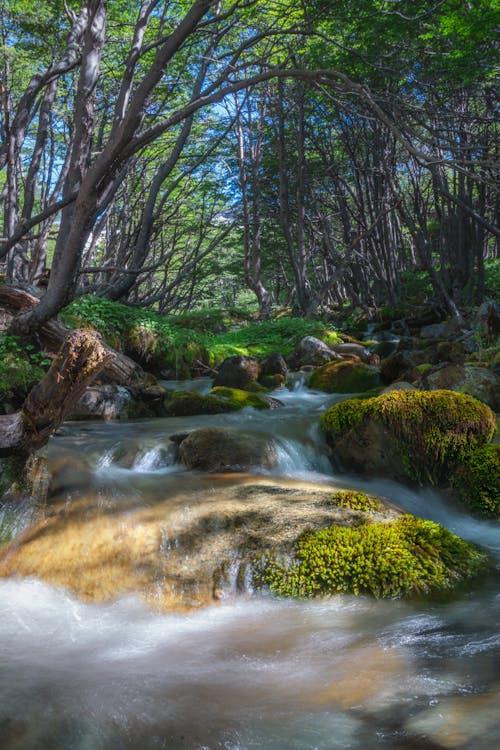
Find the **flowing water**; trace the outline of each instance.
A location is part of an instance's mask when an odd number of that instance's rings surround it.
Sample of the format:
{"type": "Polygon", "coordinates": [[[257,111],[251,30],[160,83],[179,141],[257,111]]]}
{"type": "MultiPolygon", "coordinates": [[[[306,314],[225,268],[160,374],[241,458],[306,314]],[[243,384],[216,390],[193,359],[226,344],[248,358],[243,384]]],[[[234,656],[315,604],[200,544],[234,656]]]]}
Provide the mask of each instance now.
{"type": "MultiPolygon", "coordinates": [[[[128,597],[107,605],[90,605],[35,579],[0,580],[0,749],[5,750],[103,750],[165,748],[169,750],[338,750],[342,749],[425,750],[495,750],[500,744],[500,590],[497,574],[452,597],[421,601],[376,601],[366,597],[344,596],[306,602],[280,601],[264,596],[242,597],[187,614],[154,614],[139,598],[128,597]]],[[[435,491],[411,489],[390,481],[368,481],[336,472],[330,465],[317,428],[319,414],[338,397],[309,393],[298,380],[293,390],[278,394],[285,407],[262,413],[249,409],[237,414],[124,423],[66,425],[50,444],[52,458],[84,458],[89,465],[88,482],[105,493],[147,504],[203,482],[214,493],[219,479],[197,476],[174,463],[167,436],[203,425],[222,425],[274,435],[280,459],[275,476],[360,488],[386,497],[410,512],[439,521],[460,535],[485,545],[499,564],[500,554],[500,525],[474,519],[456,509],[435,491]]],[[[191,386],[207,390],[207,380],[191,386]]]]}

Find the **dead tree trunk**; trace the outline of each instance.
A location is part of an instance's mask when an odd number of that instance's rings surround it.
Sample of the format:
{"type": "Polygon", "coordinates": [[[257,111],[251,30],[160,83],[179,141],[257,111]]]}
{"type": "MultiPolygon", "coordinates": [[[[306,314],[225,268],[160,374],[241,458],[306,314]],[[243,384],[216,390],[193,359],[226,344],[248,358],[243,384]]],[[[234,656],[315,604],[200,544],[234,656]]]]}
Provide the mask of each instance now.
{"type": "Polygon", "coordinates": [[[21,411],[13,415],[0,416],[0,457],[15,455],[26,456],[46,444],[50,436],[61,424],[66,414],[74,405],[86,388],[105,365],[108,355],[97,334],[91,331],[78,329],[71,333],[64,343],[43,380],[33,388],[26,398],[21,411]]]}

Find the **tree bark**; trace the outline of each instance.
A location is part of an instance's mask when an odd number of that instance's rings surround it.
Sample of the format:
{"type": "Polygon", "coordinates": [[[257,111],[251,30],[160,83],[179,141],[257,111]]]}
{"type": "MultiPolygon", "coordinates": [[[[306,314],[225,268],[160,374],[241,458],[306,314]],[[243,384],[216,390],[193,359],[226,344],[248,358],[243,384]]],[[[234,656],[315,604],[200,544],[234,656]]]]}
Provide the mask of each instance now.
{"type": "Polygon", "coordinates": [[[104,366],[109,355],[95,332],[77,329],[67,337],[44,379],[32,389],[25,400],[21,412],[0,417],[0,457],[15,455],[26,456],[46,444],[50,436],[61,424],[67,412],[71,409],[87,387],[104,366]]]}

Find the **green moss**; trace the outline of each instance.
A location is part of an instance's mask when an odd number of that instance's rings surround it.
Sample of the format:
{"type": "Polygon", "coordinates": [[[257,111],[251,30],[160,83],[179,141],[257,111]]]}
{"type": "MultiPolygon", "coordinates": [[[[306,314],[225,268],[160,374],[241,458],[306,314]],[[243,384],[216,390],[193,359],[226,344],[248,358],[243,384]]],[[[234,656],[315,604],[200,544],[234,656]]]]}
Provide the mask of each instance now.
{"type": "Polygon", "coordinates": [[[432,368],[432,364],[430,363],[423,363],[416,366],[416,370],[421,374],[423,374],[432,368]]]}
{"type": "Polygon", "coordinates": [[[382,506],[381,502],[375,497],[369,496],[364,493],[350,490],[339,490],[332,495],[331,502],[340,507],[367,512],[380,510],[382,506]]]}
{"type": "Polygon", "coordinates": [[[214,310],[202,310],[180,315],[160,315],[152,310],[132,307],[108,300],[84,295],[62,311],[62,317],[70,326],[90,326],[101,332],[110,345],[125,350],[133,357],[144,363],[147,367],[170,368],[179,375],[199,360],[203,364],[215,367],[229,356],[242,355],[260,358],[268,355],[277,350],[286,355],[305,336],[314,335],[331,345],[341,342],[337,332],[320,320],[289,317],[249,324],[245,316],[214,310]],[[232,329],[216,333],[217,329],[226,329],[230,325],[232,329]]]}
{"type": "Polygon", "coordinates": [[[477,448],[485,445],[494,434],[496,423],[494,414],[487,406],[468,395],[443,390],[439,391],[393,391],[371,399],[352,399],[335,405],[321,416],[321,425],[329,442],[334,443],[336,438],[359,425],[370,420],[383,424],[397,440],[401,457],[408,476],[419,481],[424,478],[434,482],[441,482],[449,470],[462,462],[477,448]]]}
{"type": "Polygon", "coordinates": [[[472,452],[457,469],[452,478],[452,485],[457,491],[462,500],[475,511],[483,515],[500,518],[500,445],[487,445],[472,452]]]}
{"type": "Polygon", "coordinates": [[[435,523],[408,515],[389,523],[375,523],[352,527],[333,526],[318,532],[306,532],[298,538],[292,558],[288,560],[269,554],[261,562],[256,575],[257,585],[268,587],[272,592],[281,596],[305,598],[340,592],[357,594],[366,593],[378,597],[392,598],[412,594],[422,594],[453,589],[461,582],[479,573],[486,565],[486,557],[477,548],[435,523]]]}
{"type": "Polygon", "coordinates": [[[177,417],[201,414],[215,414],[224,413],[236,410],[243,407],[234,404],[223,398],[219,398],[213,395],[202,395],[196,392],[176,391],[166,398],[164,402],[164,408],[166,416],[173,416],[177,417]]]}
{"type": "Polygon", "coordinates": [[[264,400],[259,397],[258,393],[250,393],[249,391],[221,386],[216,386],[209,393],[225,400],[235,409],[240,409],[249,406],[258,409],[266,409],[270,408],[269,404],[264,400]]]}
{"type": "Polygon", "coordinates": [[[363,363],[357,363],[349,361],[330,363],[318,368],[313,372],[309,381],[309,387],[331,393],[357,393],[369,390],[380,385],[380,377],[378,371],[372,367],[363,363]]]}

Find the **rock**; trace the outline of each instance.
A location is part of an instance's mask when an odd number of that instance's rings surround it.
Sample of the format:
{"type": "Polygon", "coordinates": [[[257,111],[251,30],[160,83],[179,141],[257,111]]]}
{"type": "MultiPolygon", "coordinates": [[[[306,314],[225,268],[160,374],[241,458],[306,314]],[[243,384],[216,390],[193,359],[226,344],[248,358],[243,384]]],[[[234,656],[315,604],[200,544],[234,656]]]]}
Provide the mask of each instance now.
{"type": "Polygon", "coordinates": [[[287,364],[283,356],[278,352],[274,352],[260,362],[260,377],[278,375],[286,377],[288,370],[287,364]]]}
{"type": "Polygon", "coordinates": [[[466,696],[441,697],[434,706],[421,711],[407,721],[404,729],[411,734],[423,737],[435,747],[453,750],[492,747],[495,737],[499,738],[498,723],[499,685],[491,693],[474,695],[469,692],[466,696]]]}
{"type": "Polygon", "coordinates": [[[485,367],[472,365],[443,364],[425,371],[422,376],[421,383],[423,387],[432,390],[446,389],[470,395],[488,405],[495,411],[500,411],[500,379],[492,371],[485,367]]]}
{"type": "Polygon", "coordinates": [[[222,428],[203,427],[192,432],[179,444],[179,458],[188,468],[211,472],[242,472],[257,467],[268,469],[273,468],[277,461],[276,449],[270,441],[259,435],[248,435],[222,428]]]}
{"type": "Polygon", "coordinates": [[[225,359],[221,364],[214,382],[214,386],[225,386],[230,388],[249,389],[256,386],[260,372],[260,366],[258,360],[245,356],[240,356],[236,355],[225,359]]]}
{"type": "Polygon", "coordinates": [[[416,386],[406,381],[398,381],[391,384],[382,390],[381,394],[388,393],[395,391],[399,391],[403,390],[407,391],[414,390],[418,390],[416,386]]]}
{"type": "Polygon", "coordinates": [[[278,405],[283,405],[276,399],[268,396],[264,393],[255,393],[240,389],[218,386],[211,389],[210,394],[225,400],[229,403],[234,410],[250,407],[258,409],[264,409],[273,408],[278,405]]]}
{"type": "Polygon", "coordinates": [[[379,356],[381,360],[386,358],[395,352],[398,346],[398,340],[393,339],[389,340],[383,340],[374,345],[371,350],[373,354],[375,354],[379,356]]]}
{"type": "Polygon", "coordinates": [[[67,420],[106,419],[104,420],[121,419],[127,419],[131,414],[133,402],[133,398],[130,390],[122,386],[108,384],[103,386],[92,386],[87,388],[82,396],[67,416],[67,420]]]}
{"type": "Polygon", "coordinates": [[[360,362],[343,361],[338,363],[327,364],[315,370],[311,376],[309,382],[309,387],[331,393],[359,393],[379,387],[381,384],[380,374],[378,369],[360,362]]]}
{"type": "Polygon", "coordinates": [[[390,392],[371,399],[352,399],[335,405],[322,416],[321,424],[334,456],[345,467],[366,474],[388,476],[393,479],[407,479],[446,486],[449,482],[451,473],[466,460],[472,451],[487,444],[495,431],[496,419],[490,408],[469,396],[448,391],[403,391],[390,392]]]}
{"type": "Polygon", "coordinates": [[[361,344],[349,343],[342,343],[340,344],[336,344],[331,347],[333,351],[342,356],[355,356],[361,361],[367,364],[371,363],[371,356],[370,351],[361,344]]]}
{"type": "MultiPolygon", "coordinates": [[[[370,497],[367,509],[351,509],[345,501],[346,493],[330,487],[288,482],[284,486],[267,478],[246,483],[231,484],[200,478],[194,488],[181,487],[175,497],[167,497],[145,506],[138,504],[136,497],[109,496],[104,506],[99,495],[90,495],[46,507],[39,522],[0,550],[0,576],[35,576],[55,586],[64,587],[83,600],[101,603],[132,593],[140,595],[156,609],[167,611],[192,609],[242,593],[251,595],[254,585],[263,585],[262,578],[272,561],[277,562],[288,556],[298,563],[297,551],[305,529],[309,535],[325,529],[338,528],[340,535],[359,532],[363,540],[367,536],[380,541],[370,544],[371,552],[377,554],[367,568],[357,567],[361,574],[367,574],[377,593],[397,580],[397,555],[414,572],[404,546],[396,549],[390,560],[396,567],[393,579],[387,573],[387,537],[397,534],[400,544],[403,535],[418,532],[431,550],[432,561],[419,581],[419,591],[436,587],[436,571],[439,567],[440,584],[446,585],[440,552],[451,539],[461,558],[450,586],[470,574],[481,558],[468,545],[431,522],[404,516],[396,509],[370,497]],[[379,565],[379,582],[375,584],[374,571],[379,565]]],[[[332,571],[335,577],[347,570],[349,548],[322,544],[321,554],[329,553],[335,560],[332,571]]],[[[425,556],[425,545],[414,545],[425,556]]],[[[344,590],[353,590],[347,579],[344,590]]]]}
{"type": "Polygon", "coordinates": [[[312,336],[306,336],[298,343],[293,351],[287,358],[288,365],[293,370],[297,370],[309,365],[318,366],[331,361],[338,361],[342,358],[329,347],[324,342],[317,338],[312,336]]]}
{"type": "Polygon", "coordinates": [[[164,401],[164,412],[166,416],[173,416],[177,417],[201,414],[214,414],[225,413],[233,411],[244,407],[226,399],[211,394],[203,395],[197,392],[180,391],[176,391],[167,396],[164,401]]]}
{"type": "Polygon", "coordinates": [[[387,357],[381,364],[380,371],[382,380],[386,383],[391,383],[396,380],[406,380],[411,382],[419,378],[420,374],[416,366],[421,363],[422,358],[423,352],[399,351],[387,357]]]}

